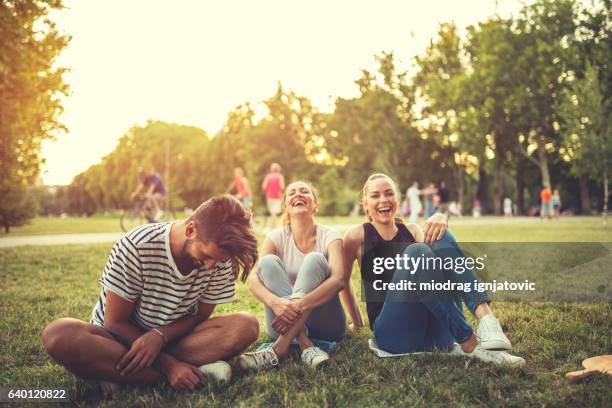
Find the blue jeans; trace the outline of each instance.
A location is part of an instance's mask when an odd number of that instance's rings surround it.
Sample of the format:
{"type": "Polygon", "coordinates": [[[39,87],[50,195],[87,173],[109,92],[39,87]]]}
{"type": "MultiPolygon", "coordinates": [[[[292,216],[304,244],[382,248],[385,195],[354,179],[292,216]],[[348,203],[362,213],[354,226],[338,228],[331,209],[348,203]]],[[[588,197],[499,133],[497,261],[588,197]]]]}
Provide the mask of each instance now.
{"type": "MultiPolygon", "coordinates": [[[[485,293],[474,291],[469,292],[427,293],[409,293],[409,291],[389,291],[380,314],[374,323],[374,336],[379,347],[393,353],[404,353],[426,351],[436,348],[449,349],[455,341],[461,343],[467,340],[474,332],[464,316],[461,304],[463,300],[472,313],[480,303],[490,301],[485,293]]],[[[413,271],[398,269],[393,276],[393,282],[397,283],[403,280],[412,281],[416,283],[433,281],[442,283],[448,280],[455,282],[473,282],[476,278],[471,270],[458,274],[452,271],[436,270],[419,270],[413,271]]],[[[403,253],[410,257],[455,257],[464,256],[452,234],[447,231],[442,240],[437,241],[431,248],[425,244],[412,244],[403,253]]]]}

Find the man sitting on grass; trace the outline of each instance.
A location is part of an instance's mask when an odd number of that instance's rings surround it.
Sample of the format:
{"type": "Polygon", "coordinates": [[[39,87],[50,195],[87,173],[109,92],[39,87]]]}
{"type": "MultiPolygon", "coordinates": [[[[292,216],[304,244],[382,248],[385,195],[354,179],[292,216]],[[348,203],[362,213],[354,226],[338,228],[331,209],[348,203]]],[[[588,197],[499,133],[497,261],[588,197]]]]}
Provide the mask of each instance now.
{"type": "Polygon", "coordinates": [[[243,283],[257,260],[257,241],[250,224],[251,213],[233,196],[219,196],[206,201],[186,220],[174,223],[147,224],[130,231],[114,245],[100,281],[102,289],[89,323],[70,318],[58,319],[47,326],[43,333],[44,345],[51,357],[81,378],[102,380],[103,389],[107,391],[116,387],[113,383],[154,384],[166,379],[176,391],[193,390],[207,379],[229,382],[231,378],[231,367],[224,361],[244,350],[258,338],[259,325],[256,318],[246,313],[234,313],[210,318],[216,305],[233,301],[235,297],[235,283],[240,269],[243,283]]]}

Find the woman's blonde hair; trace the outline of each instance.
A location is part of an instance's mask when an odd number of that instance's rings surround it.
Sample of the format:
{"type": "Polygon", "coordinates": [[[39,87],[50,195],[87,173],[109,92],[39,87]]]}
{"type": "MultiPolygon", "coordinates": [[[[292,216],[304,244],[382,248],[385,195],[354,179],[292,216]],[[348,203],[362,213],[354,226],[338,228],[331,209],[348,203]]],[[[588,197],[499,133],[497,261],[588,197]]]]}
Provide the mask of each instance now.
{"type": "Polygon", "coordinates": [[[302,180],[298,180],[291,183],[287,186],[283,195],[282,204],[282,210],[281,221],[284,226],[290,226],[290,217],[287,211],[285,201],[286,203],[287,192],[289,189],[288,187],[294,184],[299,183],[303,183],[309,188],[313,195],[316,208],[315,209],[315,215],[319,208],[319,203],[316,189],[312,185],[311,183],[302,180]]]}
{"type": "MultiPolygon", "coordinates": [[[[372,218],[369,214],[366,205],[366,201],[367,189],[370,182],[377,179],[386,179],[390,183],[393,188],[397,197],[398,191],[395,182],[387,175],[383,173],[374,173],[368,177],[363,187],[362,192],[362,198],[361,202],[363,209],[368,221],[372,222],[372,218]]],[[[404,223],[403,219],[399,217],[395,217],[395,223],[404,223]]]]}

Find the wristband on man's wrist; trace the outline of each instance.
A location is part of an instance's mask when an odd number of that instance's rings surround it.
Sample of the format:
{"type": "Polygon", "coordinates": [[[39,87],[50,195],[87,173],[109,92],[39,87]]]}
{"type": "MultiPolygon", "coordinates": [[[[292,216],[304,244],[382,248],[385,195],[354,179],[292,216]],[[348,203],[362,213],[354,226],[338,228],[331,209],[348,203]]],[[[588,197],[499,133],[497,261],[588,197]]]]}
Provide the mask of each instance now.
{"type": "Polygon", "coordinates": [[[160,330],[156,328],[152,328],[151,330],[157,333],[162,339],[163,345],[166,345],[167,343],[167,338],[165,334],[160,330]]]}

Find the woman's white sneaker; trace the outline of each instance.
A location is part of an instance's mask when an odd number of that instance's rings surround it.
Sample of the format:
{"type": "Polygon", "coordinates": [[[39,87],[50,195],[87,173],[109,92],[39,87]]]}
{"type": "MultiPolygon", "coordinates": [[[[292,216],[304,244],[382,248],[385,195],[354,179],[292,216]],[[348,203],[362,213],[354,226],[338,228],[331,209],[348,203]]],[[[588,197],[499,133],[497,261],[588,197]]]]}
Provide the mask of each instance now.
{"type": "Polygon", "coordinates": [[[498,320],[493,315],[489,314],[480,319],[477,331],[477,337],[478,337],[480,346],[484,349],[491,350],[509,350],[512,346],[509,340],[504,333],[498,320]]]}
{"type": "Polygon", "coordinates": [[[329,356],[326,352],[315,346],[311,346],[303,350],[301,354],[301,358],[303,362],[313,368],[316,368],[325,363],[329,360],[329,356]]]}
{"type": "Polygon", "coordinates": [[[487,363],[498,365],[508,366],[514,368],[518,368],[524,366],[527,362],[521,357],[512,355],[504,351],[497,351],[484,349],[480,344],[470,353],[464,352],[458,344],[452,349],[451,354],[456,355],[460,355],[478,360],[487,363]]]}
{"type": "Polygon", "coordinates": [[[259,369],[264,368],[268,368],[278,366],[279,362],[278,357],[272,347],[264,350],[242,354],[238,359],[239,365],[243,370],[259,369]]]}
{"type": "Polygon", "coordinates": [[[199,370],[206,375],[209,381],[213,380],[217,382],[226,384],[230,382],[232,377],[232,373],[231,366],[227,362],[223,361],[217,361],[212,363],[206,364],[199,367],[199,370]]]}

